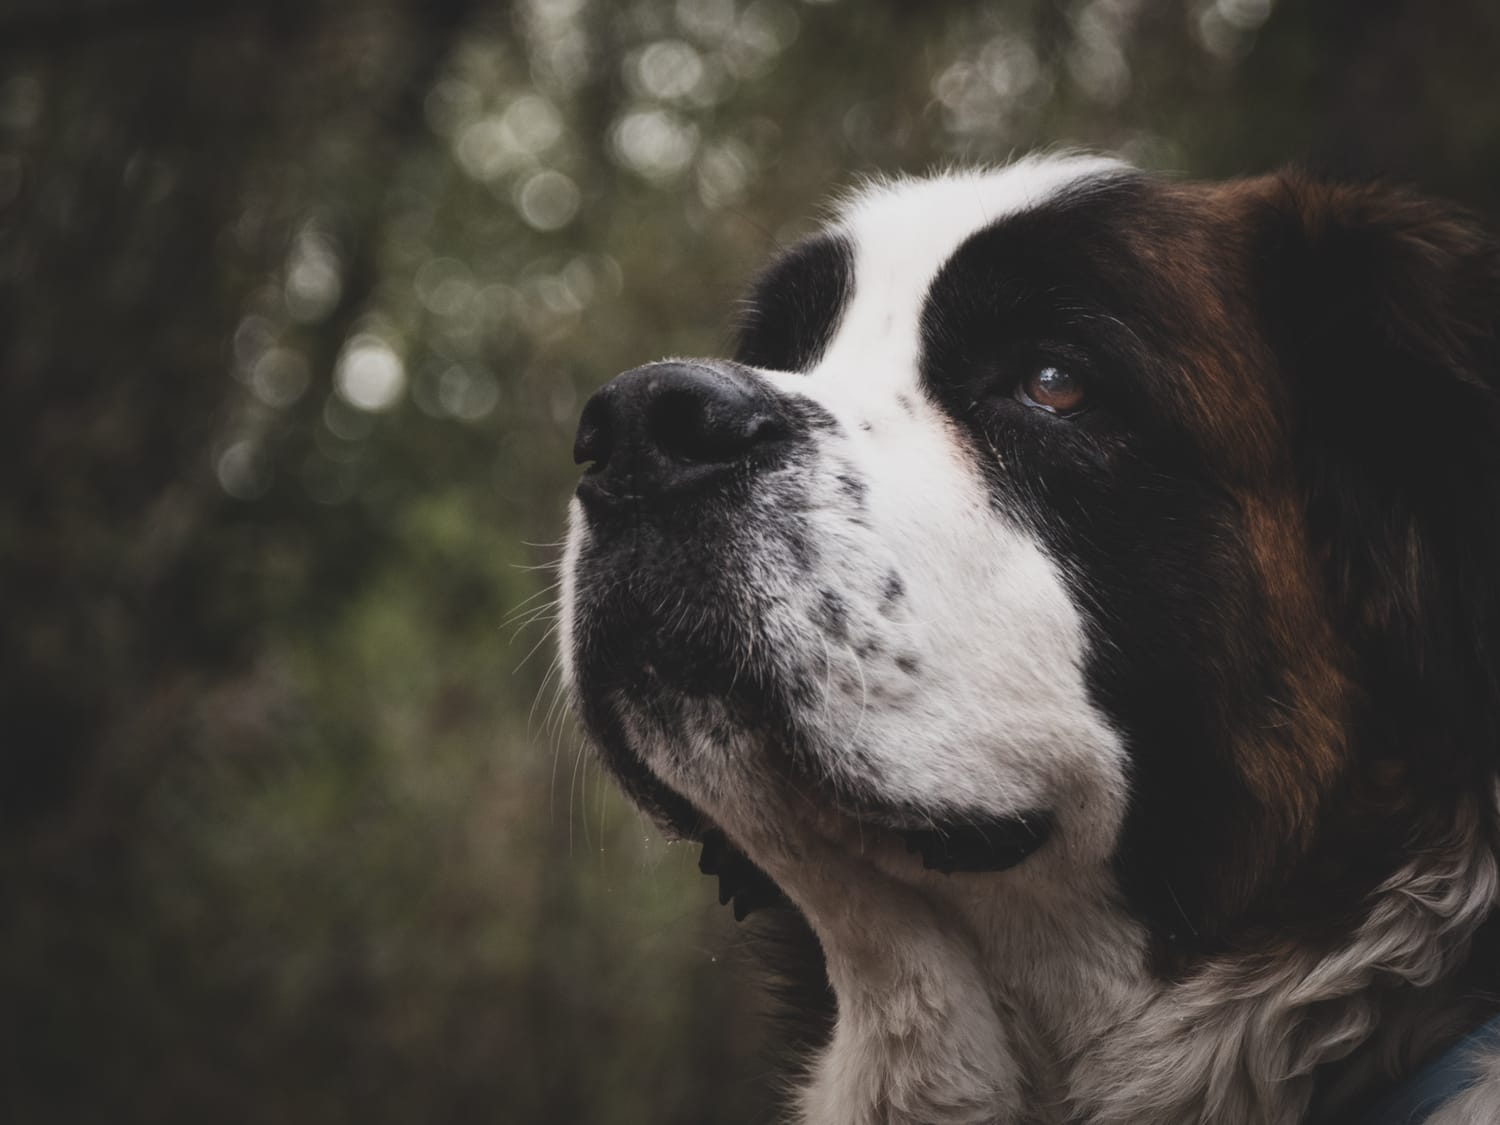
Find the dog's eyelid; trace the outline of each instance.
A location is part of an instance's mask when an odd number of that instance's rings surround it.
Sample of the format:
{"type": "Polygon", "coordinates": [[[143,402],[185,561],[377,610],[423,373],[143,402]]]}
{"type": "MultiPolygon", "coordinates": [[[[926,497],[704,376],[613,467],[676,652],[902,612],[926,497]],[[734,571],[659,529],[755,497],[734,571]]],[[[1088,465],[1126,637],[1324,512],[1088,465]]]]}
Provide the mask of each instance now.
{"type": "Polygon", "coordinates": [[[1041,339],[1036,341],[1028,351],[1028,362],[1032,369],[1051,366],[1065,369],[1075,377],[1091,384],[1096,380],[1096,366],[1094,353],[1089,349],[1075,342],[1055,339],[1041,339]]]}

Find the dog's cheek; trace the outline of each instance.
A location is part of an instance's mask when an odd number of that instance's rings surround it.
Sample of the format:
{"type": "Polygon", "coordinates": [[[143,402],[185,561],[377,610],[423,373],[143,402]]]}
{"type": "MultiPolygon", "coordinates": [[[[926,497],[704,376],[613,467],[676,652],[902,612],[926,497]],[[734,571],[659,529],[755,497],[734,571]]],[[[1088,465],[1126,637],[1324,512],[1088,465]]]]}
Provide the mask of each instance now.
{"type": "Polygon", "coordinates": [[[1093,707],[1084,679],[1085,626],[1062,574],[1036,539],[1007,517],[988,494],[981,470],[942,418],[916,402],[888,412],[868,431],[860,427],[873,411],[839,417],[837,401],[824,401],[841,425],[821,446],[810,484],[809,528],[818,547],[818,563],[797,595],[785,602],[787,640],[810,660],[816,690],[798,719],[820,764],[842,789],[880,804],[939,814],[960,809],[1002,815],[1066,802],[1088,838],[1089,852],[1107,853],[1122,812],[1125,788],[1123,742],[1093,707]]]}

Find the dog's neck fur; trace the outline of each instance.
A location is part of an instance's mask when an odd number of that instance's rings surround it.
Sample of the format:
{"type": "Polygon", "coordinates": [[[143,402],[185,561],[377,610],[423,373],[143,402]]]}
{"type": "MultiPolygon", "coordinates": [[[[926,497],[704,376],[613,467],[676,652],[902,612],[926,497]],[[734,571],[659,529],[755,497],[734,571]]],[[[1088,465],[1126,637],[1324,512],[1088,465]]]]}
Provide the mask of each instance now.
{"type": "MultiPolygon", "coordinates": [[[[1009,1122],[1186,1125],[1207,1121],[1293,1125],[1305,1118],[1321,1068],[1341,1062],[1346,1081],[1335,1085],[1363,1092],[1395,1077],[1463,1028],[1419,997],[1437,994],[1467,956],[1471,938],[1494,908],[1500,875],[1485,813],[1472,807],[1460,814],[1443,845],[1426,850],[1379,886],[1354,937],[1338,948],[1318,951],[1287,942],[1204,962],[1177,980],[1164,981],[1148,972],[1148,941],[1143,929],[1122,910],[1107,875],[1060,892],[1056,868],[1038,861],[997,905],[956,899],[935,907],[921,896],[841,883],[837,912],[812,915],[840,1007],[833,1040],[817,1061],[800,1103],[807,1125],[992,1125],[1009,1122]]],[[[1500,1120],[1500,1084],[1467,1093],[1496,1102],[1491,1120],[1500,1120]]],[[[1340,1093],[1320,1092],[1319,1112],[1338,1113],[1340,1093]]]]}

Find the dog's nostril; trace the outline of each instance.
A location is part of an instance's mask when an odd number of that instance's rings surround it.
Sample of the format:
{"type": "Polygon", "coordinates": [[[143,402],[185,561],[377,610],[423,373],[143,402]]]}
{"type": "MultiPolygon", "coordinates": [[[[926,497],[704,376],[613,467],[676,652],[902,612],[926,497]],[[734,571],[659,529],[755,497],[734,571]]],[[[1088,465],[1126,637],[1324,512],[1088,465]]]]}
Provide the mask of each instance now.
{"type": "Polygon", "coordinates": [[[607,462],[612,444],[607,409],[604,400],[597,398],[590,401],[583,412],[575,438],[573,458],[575,464],[593,463],[592,470],[599,470],[607,462]]]}
{"type": "Polygon", "coordinates": [[[712,393],[719,388],[695,386],[668,389],[660,393],[652,404],[648,424],[649,438],[662,452],[679,461],[690,463],[721,463],[739,460],[757,443],[772,436],[773,420],[753,408],[752,402],[737,394],[712,393]]]}
{"type": "Polygon", "coordinates": [[[751,424],[749,428],[748,440],[749,444],[762,444],[781,440],[789,436],[790,431],[784,423],[775,417],[760,414],[751,424]]]}

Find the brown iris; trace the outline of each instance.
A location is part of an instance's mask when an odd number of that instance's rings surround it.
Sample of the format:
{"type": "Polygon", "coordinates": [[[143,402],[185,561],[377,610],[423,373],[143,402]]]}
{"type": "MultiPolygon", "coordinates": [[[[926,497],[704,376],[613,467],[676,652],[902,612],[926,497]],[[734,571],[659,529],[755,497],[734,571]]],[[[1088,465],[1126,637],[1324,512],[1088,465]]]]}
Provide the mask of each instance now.
{"type": "Polygon", "coordinates": [[[1046,366],[1033,371],[1019,386],[1019,395],[1025,404],[1052,413],[1063,415],[1077,413],[1085,404],[1086,396],[1083,382],[1060,367],[1046,366]]]}

